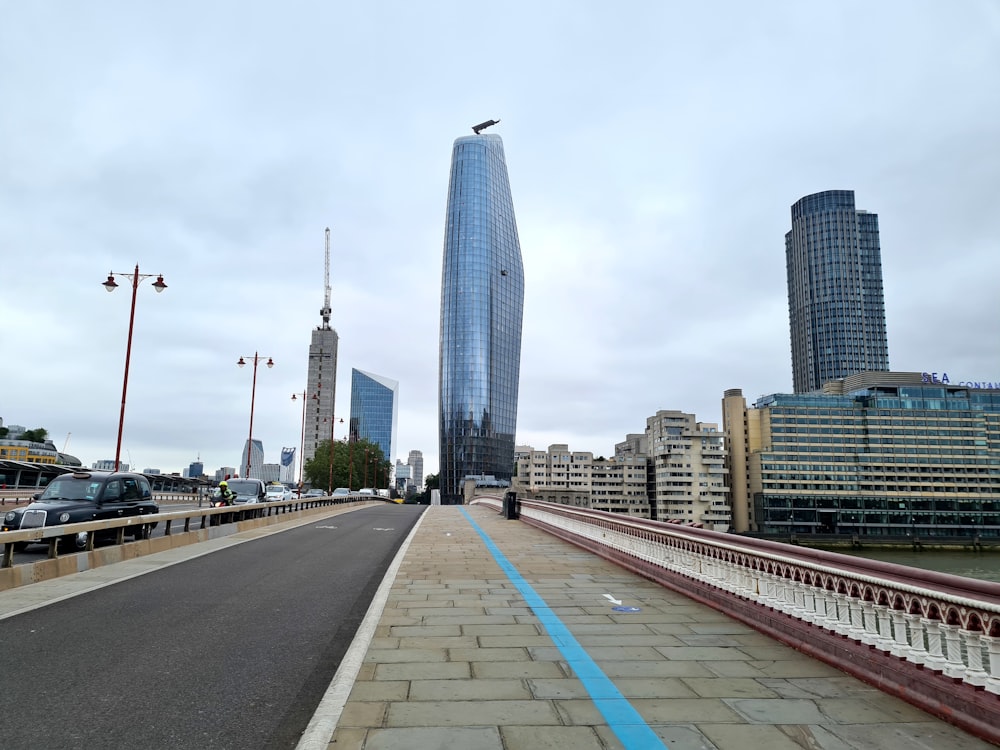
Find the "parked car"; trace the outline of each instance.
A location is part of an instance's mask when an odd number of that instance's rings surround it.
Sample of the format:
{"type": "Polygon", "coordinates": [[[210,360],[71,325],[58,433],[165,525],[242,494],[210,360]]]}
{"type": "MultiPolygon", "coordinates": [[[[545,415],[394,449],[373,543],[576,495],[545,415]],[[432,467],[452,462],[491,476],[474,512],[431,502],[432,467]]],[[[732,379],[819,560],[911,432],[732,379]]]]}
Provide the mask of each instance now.
{"type": "Polygon", "coordinates": [[[267,485],[266,492],[266,500],[274,502],[288,500],[290,500],[294,497],[292,491],[284,485],[276,484],[267,485]]]}
{"type": "MultiPolygon", "coordinates": [[[[25,507],[9,511],[3,516],[2,531],[9,531],[159,513],[159,506],[153,498],[149,482],[143,475],[129,472],[79,471],[60,475],[51,480],[44,491],[34,496],[34,501],[25,507]]],[[[60,549],[86,549],[87,533],[67,535],[60,540],[60,549]]],[[[148,535],[148,530],[157,524],[135,525],[130,531],[133,538],[140,539],[148,535]]],[[[104,538],[116,536],[114,529],[94,535],[104,538]]],[[[18,550],[27,547],[30,541],[17,544],[18,550]]]]}
{"type": "Polygon", "coordinates": [[[236,478],[227,480],[228,488],[235,494],[234,503],[235,505],[262,503],[266,501],[266,488],[264,482],[258,479],[245,479],[236,478]]]}

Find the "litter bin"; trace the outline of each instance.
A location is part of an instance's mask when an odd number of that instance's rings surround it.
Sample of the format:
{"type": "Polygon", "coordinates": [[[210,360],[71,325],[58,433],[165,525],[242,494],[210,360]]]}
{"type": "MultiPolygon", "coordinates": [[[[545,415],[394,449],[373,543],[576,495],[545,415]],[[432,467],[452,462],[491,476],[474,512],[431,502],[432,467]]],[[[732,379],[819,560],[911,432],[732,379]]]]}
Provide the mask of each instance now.
{"type": "Polygon", "coordinates": [[[517,520],[519,516],[519,510],[516,493],[512,491],[510,491],[504,494],[504,517],[508,520],[517,520]]]}

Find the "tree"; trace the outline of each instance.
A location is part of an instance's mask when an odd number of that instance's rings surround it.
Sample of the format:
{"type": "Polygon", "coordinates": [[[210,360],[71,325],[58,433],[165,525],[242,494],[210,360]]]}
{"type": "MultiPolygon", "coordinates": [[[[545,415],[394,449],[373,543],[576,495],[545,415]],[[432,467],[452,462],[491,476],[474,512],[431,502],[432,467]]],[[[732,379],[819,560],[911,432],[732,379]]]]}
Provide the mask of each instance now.
{"type": "Polygon", "coordinates": [[[27,430],[21,434],[19,439],[21,440],[33,442],[44,443],[48,440],[48,434],[46,429],[42,428],[36,428],[31,430],[27,430]]]}
{"type": "Polygon", "coordinates": [[[350,442],[334,441],[333,450],[333,459],[332,486],[327,487],[330,483],[330,440],[324,441],[317,444],[314,457],[305,463],[303,472],[304,480],[314,487],[325,488],[331,491],[338,487],[347,487],[353,491],[366,486],[383,488],[388,486],[391,466],[378,445],[366,439],[360,439],[350,442]]]}
{"type": "Polygon", "coordinates": [[[438,474],[430,474],[425,477],[425,488],[423,492],[415,494],[406,500],[406,504],[420,504],[429,505],[432,491],[440,488],[440,479],[438,474]]]}

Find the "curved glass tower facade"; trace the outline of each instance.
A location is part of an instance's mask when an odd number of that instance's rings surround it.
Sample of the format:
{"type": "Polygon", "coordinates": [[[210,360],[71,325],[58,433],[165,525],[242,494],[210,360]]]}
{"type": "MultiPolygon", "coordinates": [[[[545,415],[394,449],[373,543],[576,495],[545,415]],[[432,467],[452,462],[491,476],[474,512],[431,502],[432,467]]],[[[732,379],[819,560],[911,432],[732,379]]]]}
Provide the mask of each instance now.
{"type": "Polygon", "coordinates": [[[791,347],[794,391],[800,393],[818,390],[827,382],[865,371],[889,371],[878,220],[878,215],[855,209],[854,191],[832,190],[803,197],[791,207],[792,227],[785,237],[791,347]]]}
{"type": "Polygon", "coordinates": [[[461,503],[464,478],[473,475],[491,475],[497,479],[510,480],[513,472],[523,308],[523,268],[502,141],[498,135],[484,134],[457,138],[454,144],[449,185],[442,278],[439,389],[440,490],[443,503],[461,503]]]}

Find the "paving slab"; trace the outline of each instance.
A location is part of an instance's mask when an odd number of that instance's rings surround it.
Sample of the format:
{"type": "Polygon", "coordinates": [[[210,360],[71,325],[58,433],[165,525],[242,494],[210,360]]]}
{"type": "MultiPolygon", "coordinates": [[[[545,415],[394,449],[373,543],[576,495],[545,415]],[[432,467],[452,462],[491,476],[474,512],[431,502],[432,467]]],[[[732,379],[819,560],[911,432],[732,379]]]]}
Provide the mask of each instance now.
{"type": "Polygon", "coordinates": [[[375,628],[378,638],[367,652],[334,733],[327,750],[480,750],[654,750],[657,742],[671,750],[940,750],[985,750],[992,746],[713,610],[517,521],[506,519],[484,506],[435,506],[428,509],[411,538],[375,628]],[[609,597],[639,609],[633,613],[614,612],[609,597]],[[628,733],[640,724],[650,739],[638,744],[628,733]],[[597,669],[610,687],[594,688],[593,669],[597,669]],[[542,609],[534,609],[524,593],[542,600],[542,609]],[[635,719],[623,719],[618,706],[634,711],[635,719]],[[504,572],[513,569],[527,590],[504,572]]]}

